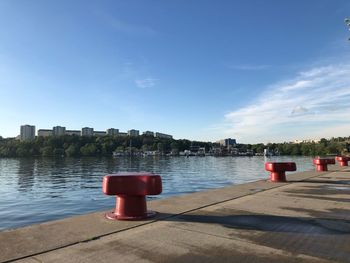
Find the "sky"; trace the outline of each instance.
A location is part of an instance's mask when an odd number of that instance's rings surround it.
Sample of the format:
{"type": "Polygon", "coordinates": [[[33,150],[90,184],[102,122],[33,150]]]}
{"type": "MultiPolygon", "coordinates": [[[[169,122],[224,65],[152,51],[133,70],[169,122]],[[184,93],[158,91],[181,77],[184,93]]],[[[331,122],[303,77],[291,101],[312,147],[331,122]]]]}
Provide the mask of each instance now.
{"type": "Polygon", "coordinates": [[[350,17],[350,0],[310,0],[306,1],[250,0],[233,1],[229,0],[175,0],[171,1],[141,0],[50,1],[42,0],[0,0],[0,137],[13,137],[19,134],[21,124],[35,125],[37,129],[49,129],[57,125],[79,130],[83,127],[93,127],[96,131],[117,128],[123,132],[131,129],[156,131],[172,135],[177,139],[215,141],[225,138],[235,138],[240,143],[280,142],[297,140],[350,136],[350,32],[344,22],[345,17],[350,17]]]}

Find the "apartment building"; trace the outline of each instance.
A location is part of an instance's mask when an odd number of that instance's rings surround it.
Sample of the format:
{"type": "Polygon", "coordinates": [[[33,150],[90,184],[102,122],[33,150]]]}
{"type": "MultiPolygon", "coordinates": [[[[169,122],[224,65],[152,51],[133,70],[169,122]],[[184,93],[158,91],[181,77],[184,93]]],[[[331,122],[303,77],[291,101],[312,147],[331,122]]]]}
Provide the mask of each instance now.
{"type": "Polygon", "coordinates": [[[39,129],[38,132],[38,136],[41,137],[46,137],[51,136],[53,135],[53,131],[49,129],[39,129]]]}
{"type": "Polygon", "coordinates": [[[80,136],[81,135],[81,131],[79,130],[66,130],[65,133],[67,135],[73,135],[80,136]]]}
{"type": "Polygon", "coordinates": [[[86,127],[82,128],[81,132],[81,136],[93,136],[94,134],[94,129],[89,127],[86,127]]]}
{"type": "Polygon", "coordinates": [[[139,136],[139,130],[130,129],[132,130],[128,130],[128,135],[131,136],[139,136]]]}
{"type": "Polygon", "coordinates": [[[226,138],[228,139],[223,139],[216,142],[217,143],[221,145],[222,146],[228,147],[229,146],[235,146],[236,144],[236,139],[226,138]]]}
{"type": "MultiPolygon", "coordinates": [[[[107,136],[105,135],[114,136],[119,136],[123,137],[127,136],[136,137],[140,135],[139,130],[131,129],[127,133],[118,131],[120,129],[110,128],[105,131],[94,131],[94,128],[84,127],[80,130],[66,130],[66,127],[60,126],[56,126],[51,129],[38,129],[38,136],[42,137],[55,136],[71,135],[82,136],[107,136]]],[[[21,131],[19,137],[19,139],[23,141],[26,140],[30,140],[35,138],[35,126],[29,125],[23,125],[20,127],[21,131]]],[[[157,132],[155,133],[151,131],[144,131],[143,135],[155,137],[168,139],[172,139],[174,137],[171,135],[165,134],[157,132]]],[[[230,138],[225,140],[231,140],[230,138]]]]}
{"type": "Polygon", "coordinates": [[[54,136],[61,136],[65,135],[66,129],[65,127],[57,126],[55,126],[54,128],[53,126],[52,133],[54,136]]]}
{"type": "Polygon", "coordinates": [[[150,131],[147,131],[143,132],[143,135],[147,136],[151,136],[154,137],[154,132],[150,131]]]}
{"type": "Polygon", "coordinates": [[[171,135],[165,134],[157,132],[155,133],[155,137],[160,138],[168,139],[172,139],[174,137],[171,135]]]}
{"type": "Polygon", "coordinates": [[[103,131],[94,131],[93,134],[95,136],[106,136],[107,134],[107,132],[103,131]]]}
{"type": "Polygon", "coordinates": [[[108,128],[110,129],[107,129],[107,134],[111,136],[117,136],[119,133],[119,129],[112,128],[108,128]]]}
{"type": "Polygon", "coordinates": [[[128,136],[128,133],[122,132],[120,132],[119,131],[118,136],[124,137],[128,136]]]}
{"type": "Polygon", "coordinates": [[[24,125],[20,126],[20,140],[23,141],[34,140],[35,138],[35,126],[31,125],[24,125]]]}

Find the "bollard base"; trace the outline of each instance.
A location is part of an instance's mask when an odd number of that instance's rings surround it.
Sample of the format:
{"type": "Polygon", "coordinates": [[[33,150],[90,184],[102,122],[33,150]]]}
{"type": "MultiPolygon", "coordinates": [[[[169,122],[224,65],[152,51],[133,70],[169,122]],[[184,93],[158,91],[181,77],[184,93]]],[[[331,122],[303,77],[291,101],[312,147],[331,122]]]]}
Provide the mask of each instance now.
{"type": "Polygon", "coordinates": [[[147,210],[146,198],[144,195],[117,195],[116,200],[116,205],[115,210],[105,215],[106,219],[117,220],[140,220],[149,218],[155,216],[157,212],[147,210]]]}
{"type": "Polygon", "coordinates": [[[317,172],[321,172],[328,171],[328,169],[327,165],[316,165],[316,170],[317,172]]]}
{"type": "Polygon", "coordinates": [[[107,219],[112,220],[139,220],[151,218],[155,216],[156,216],[157,212],[153,211],[147,211],[145,214],[136,216],[118,215],[113,210],[112,212],[106,213],[105,216],[107,219]]]}
{"type": "Polygon", "coordinates": [[[287,182],[285,174],[285,172],[271,172],[270,175],[270,180],[268,181],[273,182],[287,182]]]}

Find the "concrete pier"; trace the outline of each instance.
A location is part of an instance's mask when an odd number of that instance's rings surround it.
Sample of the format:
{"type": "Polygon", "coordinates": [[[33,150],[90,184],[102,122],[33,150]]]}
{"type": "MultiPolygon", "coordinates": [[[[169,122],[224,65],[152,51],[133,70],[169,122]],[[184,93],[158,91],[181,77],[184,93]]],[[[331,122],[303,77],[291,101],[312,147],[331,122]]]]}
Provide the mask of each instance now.
{"type": "Polygon", "coordinates": [[[0,262],[99,262],[254,262],[350,262],[350,169],[346,167],[330,166],[330,172],[306,172],[289,175],[286,183],[273,183],[266,181],[260,181],[160,200],[153,201],[148,203],[150,209],[160,212],[154,219],[142,221],[109,221],[104,218],[104,212],[101,212],[0,232],[0,262]]]}

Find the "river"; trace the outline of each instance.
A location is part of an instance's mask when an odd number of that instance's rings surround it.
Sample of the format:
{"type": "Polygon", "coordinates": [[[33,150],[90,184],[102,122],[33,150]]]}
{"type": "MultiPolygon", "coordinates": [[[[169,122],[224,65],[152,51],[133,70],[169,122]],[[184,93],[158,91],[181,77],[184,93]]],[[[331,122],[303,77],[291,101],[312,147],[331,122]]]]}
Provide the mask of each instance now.
{"type": "Polygon", "coordinates": [[[276,157],[269,159],[262,157],[209,157],[202,157],[132,158],[34,158],[0,159],[0,230],[15,228],[36,223],[43,222],[96,211],[111,209],[115,206],[115,196],[104,196],[101,185],[102,177],[107,174],[126,171],[146,171],[161,175],[163,183],[163,194],[149,198],[162,198],[231,185],[244,183],[268,178],[269,173],[264,170],[264,161],[296,161],[298,171],[304,171],[313,169],[311,157],[276,157]]]}

